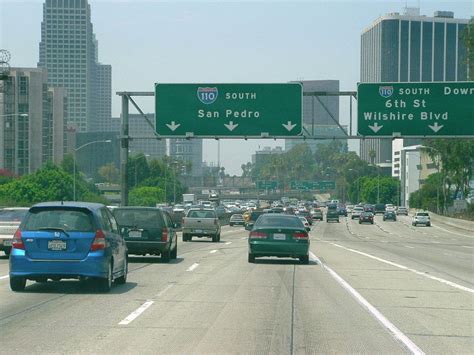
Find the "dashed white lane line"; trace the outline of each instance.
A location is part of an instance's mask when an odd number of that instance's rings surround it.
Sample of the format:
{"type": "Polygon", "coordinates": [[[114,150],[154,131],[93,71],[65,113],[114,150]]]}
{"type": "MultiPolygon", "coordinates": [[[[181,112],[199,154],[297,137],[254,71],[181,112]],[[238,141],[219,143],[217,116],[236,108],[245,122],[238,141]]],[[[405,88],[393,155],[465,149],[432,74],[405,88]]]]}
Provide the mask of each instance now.
{"type": "MultiPolygon", "coordinates": [[[[127,325],[129,324],[137,318],[151,306],[154,302],[153,300],[148,300],[137,309],[130,314],[117,324],[122,325],[127,325]]],[[[165,288],[153,297],[157,298],[161,296],[171,288],[175,285],[171,284],[165,288]]]]}
{"type": "Polygon", "coordinates": [[[117,324],[121,325],[127,325],[129,324],[138,317],[155,302],[150,300],[141,305],[141,306],[129,315],[124,319],[117,324]]]}
{"type": "Polygon", "coordinates": [[[376,318],[391,334],[394,338],[400,341],[410,350],[412,354],[424,354],[424,352],[392,323],[377,309],[372,305],[360,294],[348,283],[343,279],[333,270],[325,264],[320,261],[312,252],[308,252],[311,259],[319,264],[347,291],[354,297],[359,304],[360,304],[376,318]]]}
{"type": "Polygon", "coordinates": [[[229,241],[230,242],[226,242],[225,245],[229,245],[233,243],[229,241]]]}
{"type": "Polygon", "coordinates": [[[464,248],[474,248],[473,246],[461,246],[464,248]]]}
{"type": "Polygon", "coordinates": [[[198,263],[195,263],[191,265],[191,266],[186,270],[190,272],[196,269],[199,265],[198,263]]]}
{"type": "Polygon", "coordinates": [[[217,250],[212,250],[208,253],[212,254],[217,252],[217,250]]]}
{"type": "Polygon", "coordinates": [[[415,247],[404,245],[404,247],[412,249],[416,248],[415,247]]]}
{"type": "Polygon", "coordinates": [[[6,276],[0,276],[0,280],[9,278],[9,275],[4,275],[6,276]]]}
{"type": "Polygon", "coordinates": [[[466,231],[466,234],[463,234],[448,230],[438,226],[439,225],[432,225],[432,227],[436,228],[448,233],[455,235],[464,237],[473,238],[474,236],[469,235],[468,236],[466,231]]]}
{"type": "Polygon", "coordinates": [[[248,237],[243,237],[240,239],[244,240],[249,238],[248,237]]]}
{"type": "Polygon", "coordinates": [[[426,273],[418,271],[414,269],[383,259],[354,249],[348,248],[338,244],[330,242],[326,242],[332,245],[354,253],[365,256],[372,259],[382,262],[386,264],[391,265],[404,270],[409,271],[421,276],[431,279],[450,286],[470,293],[474,293],[474,289],[466,287],[444,279],[426,274],[426,273]]]}

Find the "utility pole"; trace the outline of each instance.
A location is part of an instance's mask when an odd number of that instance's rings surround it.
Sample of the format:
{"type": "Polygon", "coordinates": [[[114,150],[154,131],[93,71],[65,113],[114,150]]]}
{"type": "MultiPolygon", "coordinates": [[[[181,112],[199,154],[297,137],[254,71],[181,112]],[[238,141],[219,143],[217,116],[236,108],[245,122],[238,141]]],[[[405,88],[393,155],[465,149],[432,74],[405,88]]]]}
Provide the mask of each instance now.
{"type": "Polygon", "coordinates": [[[128,167],[129,133],[129,97],[126,95],[122,95],[122,122],[121,129],[122,127],[121,138],[121,156],[120,154],[121,162],[121,206],[128,206],[128,173],[127,169],[128,167]]]}

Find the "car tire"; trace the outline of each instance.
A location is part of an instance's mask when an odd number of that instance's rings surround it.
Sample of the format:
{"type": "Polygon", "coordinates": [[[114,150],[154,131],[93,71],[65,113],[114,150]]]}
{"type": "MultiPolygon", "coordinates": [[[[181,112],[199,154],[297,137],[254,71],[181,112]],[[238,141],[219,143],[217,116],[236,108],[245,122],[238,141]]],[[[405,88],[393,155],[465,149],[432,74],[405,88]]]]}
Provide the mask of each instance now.
{"type": "Polygon", "coordinates": [[[9,250],[4,250],[5,255],[8,257],[10,255],[11,251],[11,249],[7,249],[9,250]]]}
{"type": "Polygon", "coordinates": [[[255,262],[255,258],[254,254],[249,253],[248,256],[248,261],[249,263],[253,263],[255,262]]]}
{"type": "Polygon", "coordinates": [[[432,225],[429,223],[427,223],[426,226],[429,227],[432,225]]]}
{"type": "Polygon", "coordinates": [[[218,242],[222,241],[221,240],[221,236],[219,232],[218,238],[218,242]]]}
{"type": "Polygon", "coordinates": [[[12,291],[16,292],[20,292],[24,290],[26,285],[26,278],[20,277],[10,277],[10,287],[12,291]]]}
{"type": "Polygon", "coordinates": [[[234,225],[231,223],[229,223],[229,226],[232,227],[234,225]]]}
{"type": "Polygon", "coordinates": [[[416,226],[416,223],[412,223],[412,226],[416,226]]]}
{"type": "Polygon", "coordinates": [[[187,234],[183,234],[182,237],[182,241],[185,242],[189,241],[190,239],[188,235],[187,234]]]}
{"type": "Polygon", "coordinates": [[[112,270],[112,264],[110,261],[108,265],[108,270],[107,277],[105,278],[101,278],[97,279],[98,290],[103,293],[106,293],[110,291],[112,286],[113,279],[112,270]]]}
{"type": "Polygon", "coordinates": [[[309,255],[304,255],[306,256],[301,256],[299,257],[300,263],[305,265],[309,264],[309,255]]]}
{"type": "Polygon", "coordinates": [[[359,224],[362,224],[361,220],[360,222],[359,220],[359,224]]]}
{"type": "Polygon", "coordinates": [[[214,234],[216,235],[212,236],[212,242],[217,243],[218,241],[218,234],[214,234]]]}
{"type": "Polygon", "coordinates": [[[177,243],[175,247],[171,252],[171,259],[175,259],[177,258],[177,254],[178,248],[177,243]]]}
{"type": "Polygon", "coordinates": [[[162,252],[161,255],[161,262],[164,263],[169,263],[171,258],[171,251],[170,249],[166,249],[168,250],[162,252]]]}
{"type": "Polygon", "coordinates": [[[123,275],[116,279],[114,280],[115,284],[120,285],[121,285],[125,284],[127,280],[128,268],[128,257],[125,262],[124,273],[123,275]]]}

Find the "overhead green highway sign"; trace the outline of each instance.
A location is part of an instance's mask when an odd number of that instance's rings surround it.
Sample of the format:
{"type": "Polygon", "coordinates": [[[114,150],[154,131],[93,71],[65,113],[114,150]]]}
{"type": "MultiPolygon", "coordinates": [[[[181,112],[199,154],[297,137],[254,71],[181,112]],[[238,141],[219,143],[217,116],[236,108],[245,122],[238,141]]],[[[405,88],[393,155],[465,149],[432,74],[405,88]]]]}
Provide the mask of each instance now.
{"type": "Polygon", "coordinates": [[[358,85],[357,95],[358,105],[358,134],[362,136],[474,136],[474,82],[444,82],[432,83],[418,82],[416,83],[362,83],[358,85]]]}
{"type": "Polygon", "coordinates": [[[260,189],[276,189],[278,184],[277,185],[277,181],[267,180],[260,180],[258,181],[257,182],[257,188],[260,189]]]}
{"type": "Polygon", "coordinates": [[[300,135],[302,131],[302,86],[298,83],[270,84],[207,84],[155,84],[156,133],[163,137],[210,137],[214,138],[229,137],[290,137],[300,135]]]}

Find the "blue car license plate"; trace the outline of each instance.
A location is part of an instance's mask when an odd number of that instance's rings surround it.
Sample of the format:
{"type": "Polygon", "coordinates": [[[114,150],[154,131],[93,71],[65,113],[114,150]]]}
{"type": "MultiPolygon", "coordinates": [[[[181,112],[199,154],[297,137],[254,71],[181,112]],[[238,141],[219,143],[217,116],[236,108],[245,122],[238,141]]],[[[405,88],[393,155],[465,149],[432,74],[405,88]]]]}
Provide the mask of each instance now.
{"type": "Polygon", "coordinates": [[[59,240],[51,240],[49,241],[48,242],[48,250],[55,251],[61,251],[66,250],[67,246],[66,242],[59,240]]]}

